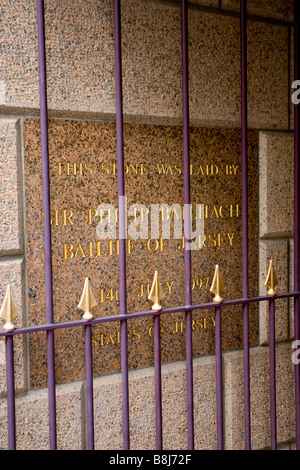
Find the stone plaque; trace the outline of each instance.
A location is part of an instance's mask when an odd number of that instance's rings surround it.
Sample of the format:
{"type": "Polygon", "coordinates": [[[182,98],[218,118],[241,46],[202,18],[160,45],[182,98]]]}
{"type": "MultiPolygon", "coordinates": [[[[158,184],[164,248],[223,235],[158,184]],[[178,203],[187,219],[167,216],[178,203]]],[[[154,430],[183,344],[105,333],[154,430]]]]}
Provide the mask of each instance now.
{"type": "MultiPolygon", "coordinates": [[[[49,121],[50,183],[51,201],[54,314],[54,322],[80,319],[83,313],[78,307],[86,277],[88,277],[97,305],[93,311],[94,317],[119,314],[119,275],[118,242],[113,233],[118,208],[115,123],[54,120],[49,121]],[[104,222],[109,229],[108,238],[99,237],[99,229],[104,222]]],[[[182,213],[183,195],[182,129],[178,127],[134,124],[124,124],[125,187],[126,197],[128,238],[126,242],[128,313],[150,309],[152,305],[148,298],[155,271],[158,271],[164,293],[163,307],[184,305],[184,251],[181,237],[175,238],[175,225],[182,213]],[[158,233],[151,232],[152,206],[160,208],[160,224],[158,233]],[[162,231],[162,221],[170,223],[170,236],[162,231]]],[[[196,236],[192,256],[192,300],[194,304],[211,301],[213,296],[210,290],[216,263],[218,264],[225,288],[223,295],[224,299],[240,298],[242,294],[241,208],[241,130],[200,128],[191,128],[190,133],[190,186],[193,226],[200,220],[204,225],[204,232],[196,236]]],[[[29,324],[45,323],[44,269],[43,264],[43,228],[40,130],[38,119],[27,119],[24,125],[25,171],[28,294],[29,324]]],[[[55,330],[56,378],[58,383],[84,379],[84,354],[83,327],[55,330]]],[[[258,133],[249,130],[249,275],[250,295],[258,295],[258,187],[257,183],[258,133]]],[[[117,322],[93,326],[93,356],[95,376],[120,372],[120,326],[117,322]]],[[[129,315],[128,329],[129,369],[153,366],[152,318],[131,320],[129,315]]],[[[185,360],[185,340],[184,313],[163,315],[161,320],[162,362],[185,360]]],[[[193,311],[193,350],[195,356],[214,353],[214,309],[193,311]]],[[[222,343],[224,351],[242,348],[242,306],[223,307],[222,328],[222,343]]],[[[30,335],[30,374],[32,386],[45,386],[47,377],[46,339],[44,332],[30,335]]],[[[258,307],[250,305],[250,345],[256,344],[258,336],[258,307]]]]}

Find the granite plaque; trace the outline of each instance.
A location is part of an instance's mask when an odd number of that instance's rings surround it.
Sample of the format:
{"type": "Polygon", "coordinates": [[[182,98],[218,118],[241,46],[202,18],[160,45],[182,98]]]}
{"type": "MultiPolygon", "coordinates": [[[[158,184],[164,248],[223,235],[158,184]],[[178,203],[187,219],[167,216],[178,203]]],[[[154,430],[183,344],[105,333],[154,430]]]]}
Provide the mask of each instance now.
{"type": "MultiPolygon", "coordinates": [[[[119,279],[118,242],[113,231],[116,226],[118,201],[117,190],[116,138],[115,123],[51,119],[49,124],[50,188],[51,198],[54,322],[80,319],[83,313],[78,307],[86,277],[88,277],[97,305],[93,311],[94,317],[119,314],[119,279]],[[105,238],[100,236],[103,223],[109,229],[105,238]]],[[[164,294],[163,307],[184,305],[184,253],[182,239],[175,231],[175,222],[182,220],[183,198],[182,128],[178,127],[135,124],[124,124],[125,185],[127,214],[126,264],[128,313],[150,309],[152,305],[148,298],[155,271],[158,271],[164,294]],[[160,230],[151,232],[152,207],[159,207],[160,222],[170,222],[170,233],[160,230]]],[[[242,295],[241,206],[241,130],[230,129],[190,128],[190,187],[193,228],[200,220],[204,231],[193,238],[196,245],[191,252],[192,262],[192,300],[194,304],[212,300],[213,294],[209,292],[216,263],[219,267],[225,289],[223,295],[224,299],[238,298],[242,295]]],[[[40,130],[38,119],[27,119],[24,123],[27,271],[29,324],[45,323],[45,308],[43,254],[43,229],[40,130]]],[[[55,330],[56,379],[59,383],[84,379],[84,354],[83,327],[55,330]]],[[[258,136],[256,131],[249,131],[248,139],[249,161],[249,277],[250,295],[258,295],[258,136]]],[[[93,356],[95,376],[120,372],[120,342],[119,323],[93,325],[93,356]]],[[[132,320],[129,315],[128,327],[129,369],[153,366],[152,318],[132,320]]],[[[161,316],[162,363],[185,359],[184,313],[161,316]]],[[[195,356],[214,353],[214,309],[193,311],[193,351],[195,356]]],[[[45,386],[47,377],[46,333],[37,333],[30,336],[30,378],[32,386],[45,386]]],[[[242,309],[240,305],[223,308],[222,327],[222,343],[224,351],[242,348],[242,309]]],[[[256,306],[250,306],[250,345],[258,344],[258,311],[256,306]]]]}

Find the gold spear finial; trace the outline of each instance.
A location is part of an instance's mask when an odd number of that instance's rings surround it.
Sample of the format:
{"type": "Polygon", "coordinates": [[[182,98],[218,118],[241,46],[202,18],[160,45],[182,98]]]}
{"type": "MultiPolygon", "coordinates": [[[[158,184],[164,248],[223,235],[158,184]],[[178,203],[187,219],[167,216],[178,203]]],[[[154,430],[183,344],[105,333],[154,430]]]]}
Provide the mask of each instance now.
{"type": "Polygon", "coordinates": [[[265,284],[269,289],[267,292],[268,295],[276,295],[275,287],[278,285],[278,280],[275,271],[273,263],[273,260],[270,260],[269,268],[266,281],[265,280],[265,284]]]}
{"type": "Polygon", "coordinates": [[[152,301],[153,303],[152,309],[158,311],[162,309],[162,307],[160,304],[161,300],[164,298],[164,294],[158,277],[158,273],[159,272],[155,271],[154,279],[148,299],[152,301]]]}
{"type": "Polygon", "coordinates": [[[212,284],[210,290],[215,296],[213,299],[214,302],[220,302],[224,299],[221,298],[221,295],[224,289],[223,282],[219,272],[219,267],[220,266],[216,265],[213,279],[212,284]]]}
{"type": "Polygon", "coordinates": [[[82,295],[78,308],[84,311],[84,315],[82,317],[83,319],[90,320],[93,318],[93,314],[92,316],[91,311],[97,304],[97,303],[95,299],[90,286],[88,277],[86,277],[83,291],[82,295]]]}
{"type": "Polygon", "coordinates": [[[3,327],[4,329],[9,331],[15,329],[15,325],[11,322],[18,316],[18,312],[15,305],[12,295],[10,285],[8,285],[7,288],[6,293],[0,312],[0,318],[6,322],[3,327]]]}

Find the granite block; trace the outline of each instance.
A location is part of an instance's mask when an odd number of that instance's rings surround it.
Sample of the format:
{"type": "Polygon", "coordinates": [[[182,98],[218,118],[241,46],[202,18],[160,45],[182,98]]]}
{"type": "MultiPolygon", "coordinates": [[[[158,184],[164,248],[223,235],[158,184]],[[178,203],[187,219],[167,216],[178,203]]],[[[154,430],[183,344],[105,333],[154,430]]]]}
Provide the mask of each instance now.
{"type": "MultiPolygon", "coordinates": [[[[25,325],[27,319],[26,315],[25,284],[25,275],[24,262],[23,258],[11,257],[13,258],[0,258],[0,303],[1,307],[4,299],[7,287],[9,284],[11,287],[11,292],[19,315],[13,322],[16,327],[20,327],[25,325]]],[[[18,335],[14,337],[14,352],[15,374],[15,387],[17,391],[27,390],[28,385],[27,366],[28,366],[26,354],[27,348],[27,339],[26,335],[18,335]]],[[[3,336],[0,339],[1,346],[0,367],[0,393],[6,393],[6,372],[5,349],[5,341],[3,336]]],[[[1,319],[1,330],[4,323],[1,319]]]]}
{"type": "MultiPolygon", "coordinates": [[[[186,377],[186,363],[182,362],[162,365],[162,398],[163,444],[165,450],[187,450],[186,377]]],[[[120,374],[94,378],[94,407],[95,441],[96,450],[123,450],[122,426],[122,378],[120,374]]],[[[155,450],[155,395],[154,368],[147,368],[129,372],[130,434],[132,450],[155,450]]],[[[195,450],[213,450],[217,448],[216,435],[216,421],[215,356],[194,359],[194,398],[195,450]]],[[[78,450],[86,448],[86,426],[84,382],[56,386],[58,443],[58,450],[78,450]]],[[[244,432],[243,427],[243,353],[234,351],[223,354],[224,366],[223,370],[224,386],[224,411],[225,449],[243,449],[244,432]]],[[[17,450],[45,450],[49,449],[48,434],[48,396],[47,389],[40,389],[18,396],[16,400],[17,436],[17,450]]],[[[268,347],[256,347],[251,350],[251,403],[252,449],[261,449],[270,447],[269,400],[269,382],[268,347]]],[[[291,343],[277,343],[276,350],[278,446],[295,439],[294,415],[294,367],[291,360],[292,350],[291,343]]],[[[7,415],[6,398],[0,399],[0,420],[2,432],[0,438],[0,449],[7,449],[7,415]]]]}
{"type": "MultiPolygon", "coordinates": [[[[16,398],[16,444],[17,450],[49,450],[49,432],[48,409],[48,389],[43,389],[38,391],[30,392],[16,398]]],[[[57,421],[57,450],[81,450],[82,446],[82,434],[81,393],[82,383],[74,383],[60,387],[56,387],[57,421]]],[[[4,450],[8,448],[7,435],[7,410],[6,399],[0,400],[0,417],[1,427],[0,448],[4,450]]]]}
{"type": "MultiPolygon", "coordinates": [[[[240,31],[239,20],[234,17],[225,17],[191,12],[189,21],[190,41],[189,61],[190,81],[190,114],[192,120],[201,125],[205,122],[211,125],[240,125],[240,31]],[[199,51],[202,52],[199,60],[199,51]]],[[[288,47],[288,30],[284,27],[249,21],[248,26],[248,123],[250,128],[277,128],[286,129],[288,125],[288,98],[287,94],[288,80],[288,61],[287,57],[288,47]],[[272,69],[274,75],[268,77],[272,69]]]]}
{"type": "Polygon", "coordinates": [[[293,133],[283,133],[261,132],[259,139],[259,187],[260,209],[260,237],[281,236],[293,236],[293,180],[293,133]]]}
{"type": "MultiPolygon", "coordinates": [[[[112,4],[109,0],[90,0],[88,6],[81,0],[74,1],[71,9],[61,2],[47,0],[45,4],[48,99],[50,115],[89,116],[111,119],[115,112],[114,73],[113,17],[112,4]]],[[[167,2],[145,2],[140,0],[122,1],[122,47],[124,112],[126,120],[142,122],[181,122],[181,82],[180,5],[167,2]]],[[[192,7],[189,14],[189,40],[190,112],[192,125],[229,126],[240,126],[240,60],[239,19],[235,16],[205,11],[192,7]]],[[[248,54],[249,59],[248,82],[249,126],[253,128],[274,128],[287,129],[288,122],[288,26],[249,21],[248,30],[249,47],[248,54]]],[[[23,109],[37,110],[39,106],[37,52],[35,18],[35,5],[28,0],[19,0],[12,3],[6,0],[1,4],[4,28],[5,52],[1,57],[0,70],[6,71],[0,76],[2,108],[6,113],[9,109],[23,109]]]]}
{"type": "MultiPolygon", "coordinates": [[[[111,79],[113,75],[113,59],[112,18],[113,14],[111,1],[105,0],[100,2],[92,1],[87,4],[79,0],[73,3],[71,8],[62,2],[45,1],[45,17],[48,99],[49,108],[57,110],[74,110],[81,111],[83,102],[86,110],[105,109],[106,113],[113,112],[114,83],[111,79]]],[[[26,0],[20,0],[13,4],[7,1],[3,2],[1,6],[1,13],[6,36],[5,45],[5,53],[1,55],[1,65],[7,70],[0,80],[4,89],[2,105],[6,108],[24,108],[35,109],[39,108],[37,40],[36,17],[36,4],[26,0]]]]}
{"type": "MultiPolygon", "coordinates": [[[[274,0],[271,2],[263,2],[259,0],[249,0],[247,3],[247,11],[249,15],[254,15],[287,21],[293,21],[293,0],[274,0]]],[[[240,2],[237,0],[221,0],[221,8],[236,11],[240,11],[240,2]]]]}
{"type": "MultiPolygon", "coordinates": [[[[269,267],[270,260],[273,260],[274,267],[276,274],[279,283],[275,289],[277,293],[289,292],[289,260],[288,239],[275,239],[268,240],[260,241],[259,246],[260,270],[260,295],[266,295],[268,289],[265,284],[269,267]]],[[[275,303],[275,335],[276,341],[283,341],[289,339],[289,306],[288,299],[278,299],[275,303]]],[[[260,302],[259,307],[259,332],[260,344],[264,344],[269,342],[269,307],[268,302],[260,302]]]]}
{"type": "MultiPolygon", "coordinates": [[[[251,418],[252,449],[259,449],[270,448],[271,443],[270,432],[270,410],[269,387],[269,347],[259,347],[250,349],[251,418]]],[[[226,440],[226,448],[236,450],[244,448],[244,407],[243,384],[243,354],[239,352],[231,352],[224,355],[225,420],[226,440]]],[[[276,390],[277,432],[277,443],[286,442],[295,439],[294,404],[294,366],[291,359],[293,350],[290,342],[276,344],[276,390]]]]}
{"type": "Polygon", "coordinates": [[[0,170],[1,174],[0,193],[0,255],[20,254],[23,249],[23,242],[22,185],[20,150],[20,121],[17,119],[0,119],[0,170]]]}
{"type": "MultiPolygon", "coordinates": [[[[186,378],[186,370],[185,361],[162,366],[162,397],[163,447],[167,450],[187,450],[186,378]]],[[[154,368],[149,368],[130,372],[129,377],[130,422],[131,450],[140,450],[155,449],[155,393],[154,368]]],[[[122,404],[120,398],[122,391],[120,374],[95,379],[94,383],[95,399],[95,440],[98,449],[122,449],[122,404]]],[[[207,357],[194,360],[195,420],[195,449],[216,449],[215,361],[213,357],[207,357]]]]}
{"type": "MultiPolygon", "coordinates": [[[[119,261],[117,240],[110,236],[106,240],[98,237],[99,216],[95,216],[97,207],[106,202],[117,208],[116,148],[115,124],[102,122],[49,120],[50,190],[51,196],[54,321],[65,321],[80,318],[82,313],[78,308],[85,277],[89,277],[97,305],[93,311],[94,316],[116,315],[120,312],[119,291],[119,261]]],[[[241,198],[240,175],[240,130],[191,128],[190,136],[191,178],[191,201],[194,221],[204,221],[204,234],[197,236],[197,249],[191,251],[192,273],[192,300],[194,304],[212,301],[211,286],[215,265],[219,264],[225,287],[224,299],[241,298],[241,198]]],[[[133,203],[143,204],[149,211],[152,204],[180,205],[179,214],[183,205],[182,132],[181,127],[129,124],[124,125],[125,189],[128,210],[133,203]]],[[[151,235],[149,222],[145,238],[133,238],[129,232],[132,219],[128,217],[128,237],[126,244],[127,304],[128,313],[152,309],[148,297],[155,271],[158,270],[165,296],[163,307],[184,306],[184,262],[181,233],[179,239],[174,238],[174,230],[170,229],[170,237],[163,235],[161,225],[158,236],[151,235]]],[[[29,319],[30,324],[45,322],[42,208],[39,121],[29,119],[24,122],[26,216],[29,319]]],[[[79,329],[55,331],[57,375],[57,382],[82,379],[84,372],[83,332],[79,329]]],[[[258,295],[258,243],[257,132],[249,132],[249,208],[250,294],[258,295]]],[[[93,337],[95,376],[119,372],[120,339],[119,324],[93,325],[93,337]]],[[[133,369],[151,366],[153,361],[152,317],[142,319],[129,319],[128,327],[129,368],[133,369]]],[[[184,314],[162,316],[162,362],[185,359],[184,314]]],[[[194,356],[214,353],[214,309],[193,312],[194,356]]],[[[239,306],[231,306],[223,310],[224,333],[223,346],[226,351],[242,347],[242,313],[239,306]]],[[[30,344],[31,358],[31,383],[41,387],[46,376],[46,361],[44,335],[37,334],[30,344]]],[[[258,344],[258,307],[254,304],[251,308],[251,344],[258,344]]]]}
{"type": "Polygon", "coordinates": [[[249,20],[247,28],[247,36],[248,40],[247,51],[247,85],[248,125],[250,128],[271,129],[280,129],[287,130],[289,121],[289,98],[288,91],[289,85],[288,64],[289,46],[289,28],[280,25],[266,24],[249,20]]]}

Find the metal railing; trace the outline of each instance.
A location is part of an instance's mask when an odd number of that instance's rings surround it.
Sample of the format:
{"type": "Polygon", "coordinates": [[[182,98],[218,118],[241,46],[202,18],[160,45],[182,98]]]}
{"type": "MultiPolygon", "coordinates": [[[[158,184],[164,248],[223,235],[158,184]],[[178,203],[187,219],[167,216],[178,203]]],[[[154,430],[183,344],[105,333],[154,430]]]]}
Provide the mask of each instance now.
{"type": "MultiPolygon", "coordinates": [[[[7,323],[0,332],[0,336],[5,336],[6,352],[8,426],[9,449],[16,449],[15,389],[14,378],[14,336],[43,331],[47,333],[49,420],[50,449],[55,450],[57,446],[54,333],[58,329],[84,327],[85,333],[86,412],[87,420],[87,443],[90,450],[94,448],[93,358],[92,351],[92,326],[99,323],[120,322],[123,426],[123,447],[130,450],[127,323],[133,318],[153,317],[156,421],[156,449],[163,449],[162,421],[160,319],[162,315],[185,312],[188,448],[194,450],[193,356],[192,345],[192,311],[213,308],[215,312],[216,399],[217,403],[217,444],[219,450],[224,448],[223,410],[221,308],[232,305],[241,305],[243,309],[243,346],[245,449],[251,449],[249,319],[249,304],[265,301],[269,302],[270,393],[271,447],[277,449],[275,350],[275,305],[277,299],[294,298],[294,339],[300,340],[299,307],[299,197],[300,166],[299,161],[299,107],[295,105],[294,139],[294,292],[275,294],[276,276],[271,262],[266,284],[269,288],[268,295],[249,298],[248,287],[248,172],[247,149],[247,29],[246,0],[241,0],[240,24],[241,28],[241,118],[242,178],[242,298],[223,301],[220,297],[220,289],[211,288],[216,295],[213,302],[191,305],[191,251],[185,247],[185,305],[164,309],[160,307],[159,288],[155,300],[158,305],[155,309],[132,313],[127,311],[126,292],[126,250],[124,232],[125,212],[119,203],[119,287],[120,315],[95,318],[88,312],[92,309],[91,294],[86,283],[83,295],[86,300],[81,306],[88,315],[79,320],[53,323],[53,310],[49,170],[47,91],[44,19],[44,0],[37,0],[38,47],[39,59],[40,113],[42,160],[46,305],[46,323],[14,329],[12,322],[16,313],[9,288],[2,309],[2,317],[7,323]]],[[[113,0],[114,10],[115,71],[118,193],[119,201],[125,195],[124,182],[123,123],[122,76],[120,5],[120,0],[113,0]]],[[[182,104],[183,128],[184,204],[190,204],[189,155],[189,104],[188,81],[188,25],[187,0],[181,0],[182,56],[182,104]]],[[[300,366],[295,363],[295,379],[296,439],[297,449],[300,449],[300,366]]],[[[295,80],[300,79],[299,58],[299,35],[300,5],[296,0],[294,4],[295,44],[295,80]]]]}

